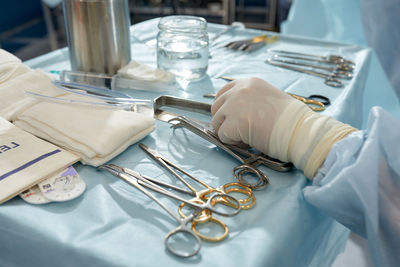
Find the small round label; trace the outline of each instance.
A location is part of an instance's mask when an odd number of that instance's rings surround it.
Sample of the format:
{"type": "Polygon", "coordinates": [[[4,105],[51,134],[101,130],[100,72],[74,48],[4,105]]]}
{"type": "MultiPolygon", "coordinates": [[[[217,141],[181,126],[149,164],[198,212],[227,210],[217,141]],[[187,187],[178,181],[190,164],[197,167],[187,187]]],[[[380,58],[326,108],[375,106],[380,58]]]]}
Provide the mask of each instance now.
{"type": "Polygon", "coordinates": [[[45,180],[38,184],[39,189],[46,198],[52,201],[67,201],[75,198],[81,195],[85,191],[86,185],[84,181],[75,170],[71,165],[65,170],[45,180]]]}
{"type": "Polygon", "coordinates": [[[26,190],[19,195],[22,199],[31,204],[43,204],[51,202],[51,201],[44,196],[41,191],[37,185],[34,186],[26,190]]]}

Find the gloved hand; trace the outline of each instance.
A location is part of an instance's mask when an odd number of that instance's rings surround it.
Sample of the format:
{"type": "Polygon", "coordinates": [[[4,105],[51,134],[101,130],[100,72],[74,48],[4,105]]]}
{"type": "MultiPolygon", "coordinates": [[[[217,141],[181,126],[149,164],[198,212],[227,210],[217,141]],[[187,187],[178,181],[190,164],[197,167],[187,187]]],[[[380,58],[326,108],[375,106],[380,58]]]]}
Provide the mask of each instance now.
{"type": "Polygon", "coordinates": [[[355,130],[350,126],[337,121],[331,117],[320,115],[312,111],[308,106],[260,79],[256,78],[247,78],[249,79],[236,80],[223,87],[217,94],[211,110],[213,116],[212,125],[222,142],[233,144],[243,142],[270,156],[286,162],[290,161],[299,169],[303,170],[306,176],[311,179],[324,160],[333,144],[355,130]]]}

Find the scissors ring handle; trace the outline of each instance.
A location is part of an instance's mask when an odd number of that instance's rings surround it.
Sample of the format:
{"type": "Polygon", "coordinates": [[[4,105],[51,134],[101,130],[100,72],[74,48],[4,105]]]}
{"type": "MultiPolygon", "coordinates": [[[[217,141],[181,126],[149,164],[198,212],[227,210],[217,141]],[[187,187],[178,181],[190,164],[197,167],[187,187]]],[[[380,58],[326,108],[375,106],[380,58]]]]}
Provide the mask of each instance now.
{"type": "Polygon", "coordinates": [[[246,164],[242,164],[234,168],[233,171],[234,176],[238,179],[239,183],[250,188],[254,190],[259,190],[264,188],[269,184],[269,180],[265,174],[263,173],[258,169],[250,165],[246,164]],[[245,179],[245,175],[251,174],[251,173],[256,175],[257,177],[257,182],[255,183],[250,183],[245,179]]]}
{"type": "Polygon", "coordinates": [[[249,209],[253,207],[255,205],[256,201],[255,197],[251,189],[250,188],[239,183],[234,182],[223,185],[222,188],[225,193],[229,194],[231,192],[239,193],[246,196],[247,198],[238,199],[240,203],[242,209],[249,209]]]}
{"type": "Polygon", "coordinates": [[[254,194],[239,188],[233,187],[234,188],[227,189],[226,192],[228,193],[232,192],[239,193],[249,196],[247,198],[243,199],[239,199],[240,205],[241,205],[241,209],[246,210],[251,208],[256,204],[256,200],[254,194]]]}
{"type": "Polygon", "coordinates": [[[308,98],[314,100],[318,101],[322,103],[326,106],[330,105],[331,103],[330,104],[330,99],[328,97],[321,95],[317,94],[313,94],[308,97],[308,98]]]}
{"type": "Polygon", "coordinates": [[[313,99],[312,100],[309,96],[308,98],[300,96],[295,94],[290,93],[286,93],[288,94],[294,98],[304,103],[309,106],[312,110],[318,112],[316,111],[321,111],[325,110],[325,105],[321,102],[317,100],[313,99]]]}
{"type": "Polygon", "coordinates": [[[305,104],[307,104],[311,110],[315,111],[316,112],[323,111],[325,110],[325,106],[322,102],[315,100],[311,99],[307,99],[305,102],[305,104]]]}
{"type": "Polygon", "coordinates": [[[197,225],[202,224],[205,222],[199,222],[193,221],[192,224],[192,230],[197,236],[206,241],[211,242],[218,242],[223,240],[228,236],[229,230],[227,226],[221,221],[220,220],[215,218],[216,217],[211,217],[209,221],[206,222],[209,222],[214,223],[219,225],[223,230],[224,232],[222,235],[213,237],[207,236],[199,232],[196,228],[197,225]]]}
{"type": "MultiPolygon", "coordinates": [[[[190,257],[195,255],[199,252],[202,243],[198,235],[191,231],[185,226],[182,225],[168,233],[165,238],[165,245],[168,250],[173,254],[177,256],[184,257],[190,257]],[[186,238],[188,245],[190,245],[194,240],[195,244],[192,248],[191,251],[186,252],[184,251],[180,251],[174,248],[170,243],[171,238],[178,234],[182,234],[190,238],[186,238]]],[[[184,247],[189,247],[190,249],[190,246],[186,246],[184,247]]],[[[182,240],[182,238],[179,239],[182,240]]]]}
{"type": "Polygon", "coordinates": [[[328,77],[326,78],[324,83],[329,86],[334,87],[342,87],[343,85],[343,84],[340,80],[330,77],[328,77]]]}

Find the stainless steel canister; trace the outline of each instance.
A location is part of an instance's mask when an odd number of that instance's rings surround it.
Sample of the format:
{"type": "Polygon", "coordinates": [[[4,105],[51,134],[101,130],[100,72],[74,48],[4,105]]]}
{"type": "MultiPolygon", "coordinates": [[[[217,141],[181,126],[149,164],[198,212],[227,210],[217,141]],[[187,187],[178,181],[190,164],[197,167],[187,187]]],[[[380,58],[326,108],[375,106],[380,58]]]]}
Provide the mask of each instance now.
{"type": "Polygon", "coordinates": [[[63,0],[63,6],[66,28],[70,59],[71,69],[75,71],[102,73],[113,75],[123,66],[127,64],[131,60],[130,41],[130,18],[129,13],[128,0],[63,0]]]}

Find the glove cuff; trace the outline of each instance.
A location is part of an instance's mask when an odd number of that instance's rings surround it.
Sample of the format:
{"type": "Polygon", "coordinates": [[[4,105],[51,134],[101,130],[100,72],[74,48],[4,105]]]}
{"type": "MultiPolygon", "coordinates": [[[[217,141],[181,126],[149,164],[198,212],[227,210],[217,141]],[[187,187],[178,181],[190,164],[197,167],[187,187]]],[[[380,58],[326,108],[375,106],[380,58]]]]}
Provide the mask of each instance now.
{"type": "Polygon", "coordinates": [[[288,161],[293,163],[298,169],[303,170],[306,177],[312,179],[318,169],[322,164],[334,143],[342,139],[349,134],[357,130],[349,125],[340,122],[328,116],[320,115],[312,111],[306,105],[299,101],[292,101],[282,113],[278,119],[273,129],[270,140],[269,145],[268,155],[279,159],[283,161],[288,161]]]}

